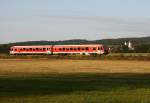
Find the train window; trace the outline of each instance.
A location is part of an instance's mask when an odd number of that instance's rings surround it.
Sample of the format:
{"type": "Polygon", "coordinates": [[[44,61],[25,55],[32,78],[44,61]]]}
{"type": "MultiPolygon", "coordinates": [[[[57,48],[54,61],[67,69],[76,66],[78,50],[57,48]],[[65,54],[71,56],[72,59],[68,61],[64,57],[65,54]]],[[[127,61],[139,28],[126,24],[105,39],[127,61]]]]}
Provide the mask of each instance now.
{"type": "Polygon", "coordinates": [[[32,48],[28,49],[32,51],[32,48]]]}
{"type": "Polygon", "coordinates": [[[63,48],[59,48],[60,52],[62,49],[63,48]]]}
{"type": "Polygon", "coordinates": [[[103,47],[101,47],[101,50],[103,50],[103,47]]]}
{"type": "Polygon", "coordinates": [[[73,48],[70,48],[70,50],[73,50],[73,48]]]}
{"type": "Polygon", "coordinates": [[[24,52],[26,49],[27,48],[23,48],[24,52]]]}
{"type": "Polygon", "coordinates": [[[98,50],[100,50],[100,47],[98,47],[98,50]]]}
{"type": "Polygon", "coordinates": [[[36,48],[37,52],[39,49],[40,48],[36,48]]]}
{"type": "Polygon", "coordinates": [[[66,48],[66,50],[69,50],[69,48],[66,48]]]}
{"type": "Polygon", "coordinates": [[[89,50],[88,46],[87,48],[86,46],[86,50],[89,50]]]}
{"type": "Polygon", "coordinates": [[[81,48],[78,48],[78,50],[81,50],[81,48]]]}
{"type": "Polygon", "coordinates": [[[13,49],[9,49],[12,51],[13,51],[13,49]]]}
{"type": "Polygon", "coordinates": [[[43,48],[43,51],[47,50],[45,49],[47,48],[43,48]]]}
{"type": "Polygon", "coordinates": [[[93,50],[96,50],[96,48],[93,48],[93,50]]]}
{"type": "Polygon", "coordinates": [[[22,48],[19,50],[22,51],[22,48]]]}
{"type": "Polygon", "coordinates": [[[65,50],[65,48],[62,49],[65,50]]]}
{"type": "Polygon", "coordinates": [[[42,51],[41,47],[39,50],[42,51]]]}
{"type": "Polygon", "coordinates": [[[35,51],[37,49],[34,48],[31,50],[35,51]]]}
{"type": "Polygon", "coordinates": [[[83,47],[82,50],[85,50],[83,47]]]}
{"type": "Polygon", "coordinates": [[[49,48],[46,49],[49,50],[49,48]]]}
{"type": "Polygon", "coordinates": [[[77,48],[74,48],[74,50],[77,50],[77,48]]]}

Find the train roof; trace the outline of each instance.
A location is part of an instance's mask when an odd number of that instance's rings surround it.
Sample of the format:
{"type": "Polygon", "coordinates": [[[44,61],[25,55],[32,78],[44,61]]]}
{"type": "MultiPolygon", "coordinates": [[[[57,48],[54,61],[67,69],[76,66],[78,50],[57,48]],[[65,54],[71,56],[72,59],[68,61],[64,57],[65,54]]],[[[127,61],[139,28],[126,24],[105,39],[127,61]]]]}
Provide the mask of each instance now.
{"type": "Polygon", "coordinates": [[[28,46],[13,46],[10,48],[29,48],[33,47],[31,48],[36,47],[34,48],[39,47],[44,47],[57,46],[55,47],[60,46],[71,46],[69,47],[74,46],[102,46],[102,44],[84,44],[80,45],[36,45],[32,46],[34,45],[28,46]]]}
{"type": "Polygon", "coordinates": [[[102,44],[83,44],[81,45],[53,45],[56,46],[100,46],[102,44]]]}
{"type": "Polygon", "coordinates": [[[30,48],[33,47],[31,48],[36,47],[49,47],[53,45],[34,45],[36,46],[30,45],[32,46],[13,46],[10,48],[30,48]]]}

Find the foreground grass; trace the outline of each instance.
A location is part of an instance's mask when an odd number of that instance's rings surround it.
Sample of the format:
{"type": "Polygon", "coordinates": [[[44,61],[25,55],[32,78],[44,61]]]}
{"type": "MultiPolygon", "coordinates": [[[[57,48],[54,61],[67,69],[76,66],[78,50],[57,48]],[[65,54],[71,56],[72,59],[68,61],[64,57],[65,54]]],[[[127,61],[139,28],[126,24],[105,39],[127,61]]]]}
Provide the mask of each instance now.
{"type": "Polygon", "coordinates": [[[115,61],[109,60],[54,60],[28,59],[30,60],[22,59],[13,59],[15,60],[7,59],[1,59],[0,62],[0,103],[150,103],[150,61],[134,61],[120,60],[122,61],[116,60],[115,61]]]}
{"type": "Polygon", "coordinates": [[[120,74],[122,73],[117,74],[111,73],[113,74],[97,74],[81,73],[79,74],[53,74],[33,75],[25,77],[24,76],[10,77],[6,75],[0,77],[0,103],[78,103],[131,103],[150,103],[150,74],[120,74]]]}

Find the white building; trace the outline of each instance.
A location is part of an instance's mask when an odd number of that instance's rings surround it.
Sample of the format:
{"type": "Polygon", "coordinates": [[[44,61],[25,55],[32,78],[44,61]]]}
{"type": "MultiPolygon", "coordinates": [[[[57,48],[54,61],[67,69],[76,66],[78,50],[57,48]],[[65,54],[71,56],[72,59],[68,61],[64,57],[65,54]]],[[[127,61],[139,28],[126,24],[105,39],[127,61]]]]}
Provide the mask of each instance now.
{"type": "Polygon", "coordinates": [[[134,49],[133,45],[131,41],[127,42],[125,41],[124,45],[125,45],[126,47],[127,45],[130,50],[134,50],[134,49]]]}

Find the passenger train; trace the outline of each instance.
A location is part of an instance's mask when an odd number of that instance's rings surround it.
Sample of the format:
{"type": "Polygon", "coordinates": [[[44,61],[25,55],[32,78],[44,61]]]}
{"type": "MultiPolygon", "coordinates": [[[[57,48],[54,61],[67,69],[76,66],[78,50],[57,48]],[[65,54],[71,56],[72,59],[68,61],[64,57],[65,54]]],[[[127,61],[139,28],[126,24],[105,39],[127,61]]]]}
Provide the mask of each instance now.
{"type": "Polygon", "coordinates": [[[98,54],[96,55],[108,54],[109,52],[109,48],[107,48],[100,44],[88,44],[86,45],[46,45],[40,46],[42,45],[38,46],[12,46],[10,49],[10,53],[11,55],[22,54],[46,54],[51,55],[49,54],[54,55],[77,55],[75,54],[83,55],[87,55],[98,54]]]}

